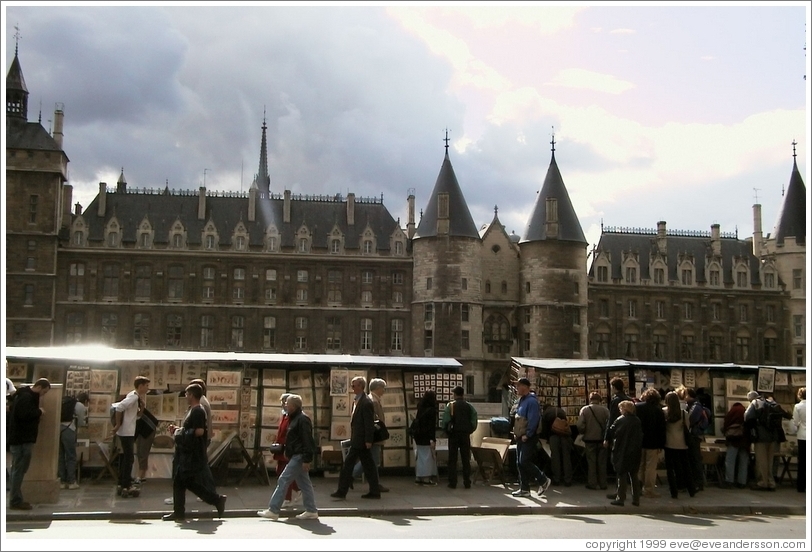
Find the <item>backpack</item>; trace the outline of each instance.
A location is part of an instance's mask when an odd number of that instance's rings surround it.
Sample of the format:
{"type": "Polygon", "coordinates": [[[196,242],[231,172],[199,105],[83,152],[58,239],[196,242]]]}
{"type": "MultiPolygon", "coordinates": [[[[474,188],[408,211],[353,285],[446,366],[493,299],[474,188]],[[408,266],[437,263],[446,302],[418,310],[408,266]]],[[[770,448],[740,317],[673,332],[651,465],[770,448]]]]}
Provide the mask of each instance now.
{"type": "Polygon", "coordinates": [[[119,403],[114,403],[112,404],[111,404],[109,412],[111,425],[113,427],[115,427],[116,423],[116,408],[119,403]]]}
{"type": "Polygon", "coordinates": [[[758,423],[771,432],[776,432],[783,429],[782,424],[782,420],[784,417],[784,412],[782,408],[778,403],[771,401],[765,401],[763,406],[758,413],[758,423]]]}
{"type": "Polygon", "coordinates": [[[691,426],[691,431],[693,435],[698,436],[704,435],[705,431],[710,425],[711,418],[712,414],[709,408],[706,407],[697,401],[695,404],[694,408],[702,408],[699,420],[691,426]]]}
{"type": "Polygon", "coordinates": [[[60,420],[62,422],[72,422],[74,418],[75,414],[75,406],[78,402],[76,397],[72,396],[65,396],[62,400],[60,420]]]}

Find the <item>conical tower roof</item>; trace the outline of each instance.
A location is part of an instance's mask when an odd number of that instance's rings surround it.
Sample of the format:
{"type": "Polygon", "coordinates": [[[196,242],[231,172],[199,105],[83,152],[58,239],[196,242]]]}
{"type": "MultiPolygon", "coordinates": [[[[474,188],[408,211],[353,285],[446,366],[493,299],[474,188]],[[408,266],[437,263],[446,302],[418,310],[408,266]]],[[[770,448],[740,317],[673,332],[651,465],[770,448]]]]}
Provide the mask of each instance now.
{"type": "Polygon", "coordinates": [[[541,190],[537,195],[534,207],[519,243],[523,243],[553,239],[560,241],[569,241],[587,244],[587,242],[565,186],[554,156],[554,139],[553,142],[552,158],[541,190]],[[557,200],[557,236],[547,236],[548,228],[548,222],[547,201],[550,197],[557,200]]]}
{"type": "Polygon", "coordinates": [[[261,147],[258,172],[254,182],[260,193],[269,194],[270,180],[267,156],[267,139],[266,135],[267,127],[265,117],[263,117],[261,147]]]}
{"type": "Polygon", "coordinates": [[[15,49],[15,55],[11,65],[7,74],[6,84],[7,98],[7,116],[12,117],[21,118],[27,121],[27,106],[29,93],[25,83],[19,59],[15,49]]]}
{"type": "Polygon", "coordinates": [[[413,239],[429,237],[436,237],[438,233],[438,221],[441,217],[439,211],[439,196],[446,195],[448,199],[448,235],[454,237],[479,238],[479,234],[459,185],[448,155],[448,149],[446,145],[445,156],[433,190],[428,203],[424,211],[413,239]]]}
{"type": "Polygon", "coordinates": [[[794,160],[789,184],[785,194],[784,200],[775,225],[773,234],[777,245],[783,245],[785,237],[794,236],[797,244],[805,245],[806,229],[806,192],[805,185],[797,166],[797,162],[794,160]]]}

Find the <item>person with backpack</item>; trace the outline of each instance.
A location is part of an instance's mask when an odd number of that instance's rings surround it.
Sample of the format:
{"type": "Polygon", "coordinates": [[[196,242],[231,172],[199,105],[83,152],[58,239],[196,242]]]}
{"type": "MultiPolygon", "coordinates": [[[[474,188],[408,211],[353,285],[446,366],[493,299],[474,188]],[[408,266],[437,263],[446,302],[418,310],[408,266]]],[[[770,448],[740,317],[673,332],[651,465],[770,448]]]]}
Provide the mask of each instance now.
{"type": "Polygon", "coordinates": [[[41,397],[45,396],[51,387],[49,380],[40,377],[32,386],[22,386],[14,393],[9,415],[9,428],[7,439],[12,457],[12,463],[9,490],[9,509],[20,510],[29,510],[33,508],[31,504],[23,500],[22,489],[22,483],[31,461],[33,447],[37,440],[40,419],[45,411],[39,404],[41,397]]]}
{"type": "Polygon", "coordinates": [[[62,400],[60,423],[60,437],[58,467],[58,473],[61,489],[75,490],[79,488],[76,478],[76,440],[78,427],[87,427],[87,405],[89,401],[88,393],[83,392],[76,396],[65,396],[62,400]]]}
{"type": "Polygon", "coordinates": [[[786,441],[786,437],[782,427],[782,418],[791,419],[791,415],[786,412],[770,397],[763,398],[756,391],[752,391],[746,396],[750,403],[745,412],[745,418],[754,447],[757,481],[756,485],[751,489],[759,491],[775,491],[776,487],[773,472],[773,458],[778,449],[780,443],[786,441]]]}
{"type": "Polygon", "coordinates": [[[512,493],[513,496],[524,497],[530,497],[530,482],[534,480],[539,486],[537,495],[542,496],[552,482],[534,462],[539,437],[541,422],[539,403],[536,395],[531,390],[531,384],[528,378],[523,377],[518,380],[516,386],[516,391],[519,398],[514,418],[514,432],[517,447],[516,454],[520,488],[512,493]]]}
{"type": "Polygon", "coordinates": [[[134,390],[129,392],[124,399],[115,404],[115,418],[113,433],[118,437],[121,448],[119,471],[119,478],[117,492],[123,497],[137,496],[141,491],[133,485],[132,473],[134,461],[134,450],[136,423],[137,419],[142,414],[145,404],[141,397],[145,396],[149,389],[150,379],[145,376],[137,376],[134,380],[134,390]]]}
{"type": "Polygon", "coordinates": [[[695,389],[690,387],[685,389],[684,393],[689,422],[689,435],[687,439],[689,462],[689,475],[693,478],[697,491],[703,491],[706,481],[703,462],[700,447],[704,438],[705,430],[710,426],[710,410],[703,406],[697,399],[697,393],[695,389]]]}
{"type": "Polygon", "coordinates": [[[442,425],[448,437],[448,487],[454,490],[457,486],[457,458],[461,458],[463,481],[465,489],[471,488],[471,469],[470,462],[471,452],[470,435],[476,430],[478,417],[475,408],[464,399],[464,387],[458,386],[453,389],[454,400],[446,405],[442,419],[442,425]]]}
{"type": "Polygon", "coordinates": [[[577,426],[578,431],[583,437],[588,468],[587,483],[586,488],[592,490],[607,489],[607,463],[608,449],[603,446],[605,430],[609,417],[609,411],[607,407],[601,404],[602,398],[600,393],[593,391],[589,397],[590,404],[580,410],[577,426]]]}

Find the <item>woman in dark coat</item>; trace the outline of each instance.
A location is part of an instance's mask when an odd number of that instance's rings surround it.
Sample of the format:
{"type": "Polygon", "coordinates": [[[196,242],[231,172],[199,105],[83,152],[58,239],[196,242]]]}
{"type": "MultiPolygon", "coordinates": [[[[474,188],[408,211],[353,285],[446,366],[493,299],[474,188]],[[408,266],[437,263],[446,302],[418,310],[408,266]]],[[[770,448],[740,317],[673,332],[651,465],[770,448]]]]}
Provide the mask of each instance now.
{"type": "Polygon", "coordinates": [[[617,491],[611,504],[623,507],[626,496],[627,489],[630,482],[632,487],[632,504],[636,506],[640,505],[641,485],[638,475],[642,452],[643,432],[641,423],[635,414],[635,405],[630,401],[623,401],[619,403],[620,416],[612,423],[607,432],[607,439],[605,445],[612,447],[612,464],[617,476],[617,491]]]}
{"type": "Polygon", "coordinates": [[[438,409],[436,399],[436,393],[432,390],[428,390],[418,402],[416,416],[411,428],[411,434],[415,444],[416,462],[416,476],[415,483],[421,485],[437,485],[438,470],[436,460],[436,429],[438,418],[438,409]]]}
{"type": "Polygon", "coordinates": [[[746,409],[740,402],[735,402],[724,417],[723,430],[726,440],[727,449],[725,463],[725,487],[732,487],[735,479],[737,488],[745,488],[747,483],[749,460],[750,456],[749,452],[750,448],[749,436],[744,426],[744,416],[746,409]],[[738,468],[738,477],[734,477],[738,468]]]}

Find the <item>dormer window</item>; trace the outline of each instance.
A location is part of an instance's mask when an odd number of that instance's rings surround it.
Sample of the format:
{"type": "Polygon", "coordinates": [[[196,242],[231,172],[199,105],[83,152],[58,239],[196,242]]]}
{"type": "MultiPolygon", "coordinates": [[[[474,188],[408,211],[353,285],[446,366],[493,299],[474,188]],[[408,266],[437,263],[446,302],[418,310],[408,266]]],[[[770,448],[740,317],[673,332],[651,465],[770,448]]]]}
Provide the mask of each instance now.
{"type": "Polygon", "coordinates": [[[145,233],[141,233],[140,238],[140,246],[144,248],[148,248],[150,245],[150,238],[149,233],[143,232],[145,233]]]}
{"type": "Polygon", "coordinates": [[[340,239],[332,239],[330,245],[330,253],[332,254],[336,254],[340,253],[341,249],[341,243],[340,239]]]}
{"type": "Polygon", "coordinates": [[[300,253],[304,253],[308,252],[308,239],[306,238],[299,238],[298,245],[298,250],[300,253]]]}
{"type": "Polygon", "coordinates": [[[118,244],[118,233],[116,232],[109,232],[108,237],[108,246],[111,247],[116,247],[118,244]]]}
{"type": "Polygon", "coordinates": [[[174,234],[173,237],[173,248],[174,248],[178,249],[183,247],[183,236],[180,234],[174,234]]]}
{"type": "Polygon", "coordinates": [[[82,231],[78,231],[73,234],[75,235],[74,236],[73,245],[78,246],[82,246],[84,243],[84,234],[82,231]]]}
{"type": "Polygon", "coordinates": [[[636,267],[626,267],[626,277],[625,279],[626,283],[636,283],[637,281],[637,271],[636,267]]]}
{"type": "Polygon", "coordinates": [[[215,248],[215,237],[212,235],[207,235],[205,238],[205,249],[210,250],[214,250],[215,248]]]}

